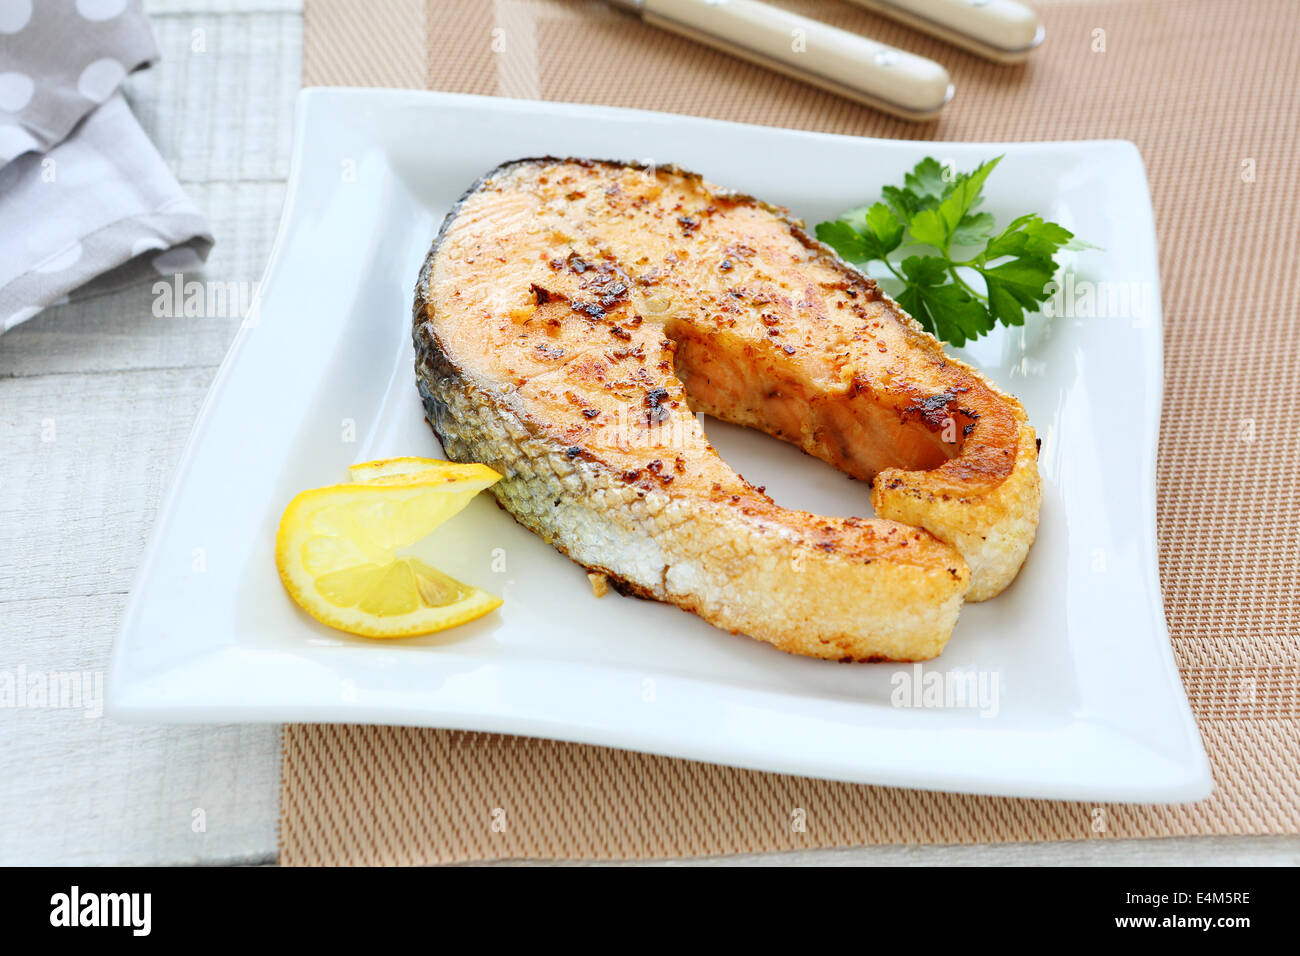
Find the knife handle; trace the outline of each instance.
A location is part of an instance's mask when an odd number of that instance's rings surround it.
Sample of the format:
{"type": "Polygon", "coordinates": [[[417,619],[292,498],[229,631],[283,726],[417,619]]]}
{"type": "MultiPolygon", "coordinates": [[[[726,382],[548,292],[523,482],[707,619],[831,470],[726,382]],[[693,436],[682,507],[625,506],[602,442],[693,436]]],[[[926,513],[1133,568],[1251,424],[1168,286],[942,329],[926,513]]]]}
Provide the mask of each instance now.
{"type": "Polygon", "coordinates": [[[934,61],[890,47],[817,21],[753,0],[646,0],[638,5],[644,21],[908,120],[918,121],[934,118],[952,95],[952,86],[946,69],[934,61]]]}
{"type": "Polygon", "coordinates": [[[859,5],[997,62],[1008,63],[1022,62],[1042,41],[1044,32],[1034,11],[1016,0],[850,0],[859,5]]]}

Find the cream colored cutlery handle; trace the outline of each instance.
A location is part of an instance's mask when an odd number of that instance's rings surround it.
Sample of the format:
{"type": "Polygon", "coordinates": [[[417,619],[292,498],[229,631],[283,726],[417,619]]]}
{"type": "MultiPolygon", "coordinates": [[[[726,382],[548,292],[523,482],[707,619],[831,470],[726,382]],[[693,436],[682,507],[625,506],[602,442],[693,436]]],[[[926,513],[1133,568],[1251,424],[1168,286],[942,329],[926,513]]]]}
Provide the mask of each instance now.
{"type": "Polygon", "coordinates": [[[1006,53],[1027,51],[1036,45],[1040,38],[1039,16],[1031,9],[1015,0],[852,0],[860,5],[896,18],[917,28],[967,46],[972,44],[1006,53]],[[962,43],[959,37],[971,42],[962,43]]]}
{"type": "Polygon", "coordinates": [[[948,72],[938,63],[754,0],[645,0],[641,15],[648,22],[844,95],[912,119],[929,118],[937,113],[952,95],[948,72]]]}

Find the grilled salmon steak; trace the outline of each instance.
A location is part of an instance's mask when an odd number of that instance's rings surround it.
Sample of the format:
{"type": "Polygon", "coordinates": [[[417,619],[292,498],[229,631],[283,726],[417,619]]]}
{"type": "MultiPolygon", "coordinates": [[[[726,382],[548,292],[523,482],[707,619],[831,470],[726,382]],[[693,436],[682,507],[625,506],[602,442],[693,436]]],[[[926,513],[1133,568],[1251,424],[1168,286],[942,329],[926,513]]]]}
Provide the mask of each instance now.
{"type": "Polygon", "coordinates": [[[840,660],[924,660],[938,655],[949,638],[963,600],[990,598],[1015,578],[1035,535],[1040,499],[1036,441],[1021,404],[951,357],[870,280],[804,232],[785,210],[718,188],[681,169],[579,160],[537,159],[503,164],[475,185],[447,216],[418,280],[414,316],[418,385],[430,421],[452,460],[484,462],[505,476],[490,490],[515,519],[622,591],[678,605],[719,626],[803,655],[840,660]],[[875,518],[824,516],[783,508],[729,467],[709,444],[694,412],[763,430],[872,485],[875,518]]]}

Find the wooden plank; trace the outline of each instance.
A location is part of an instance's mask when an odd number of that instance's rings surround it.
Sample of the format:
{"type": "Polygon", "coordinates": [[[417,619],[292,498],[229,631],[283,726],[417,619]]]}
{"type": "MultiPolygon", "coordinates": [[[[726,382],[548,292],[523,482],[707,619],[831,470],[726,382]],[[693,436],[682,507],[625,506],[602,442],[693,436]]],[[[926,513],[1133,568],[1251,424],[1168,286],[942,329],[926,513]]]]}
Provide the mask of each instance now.
{"type": "Polygon", "coordinates": [[[7,529],[0,542],[0,602],[124,593],[128,588],[157,509],[215,368],[138,370],[108,374],[32,376],[0,380],[0,468],[7,494],[0,496],[0,525],[7,529]]]}
{"type": "MultiPolygon", "coordinates": [[[[85,673],[90,687],[104,675],[130,583],[158,506],[213,375],[239,325],[239,316],[155,318],[150,283],[52,310],[0,338],[0,511],[0,674],[85,673]]],[[[128,726],[72,708],[26,706],[5,710],[0,765],[0,863],[134,864],[197,862],[268,862],[275,858],[280,730],[275,726],[197,727],[128,726]]],[[[201,277],[207,281],[255,283],[261,276],[280,213],[290,145],[292,106],[300,69],[300,0],[154,0],[148,4],[163,57],[158,66],[129,78],[128,95],[144,126],[211,224],[218,242],[201,277]]]]}
{"type": "Polygon", "coordinates": [[[102,716],[94,704],[96,683],[101,689],[108,654],[126,596],[119,592],[0,603],[0,677],[24,678],[33,688],[59,674],[77,674],[84,691],[77,706],[54,706],[33,697],[3,711],[4,745],[0,750],[0,864],[122,864],[268,862],[274,858],[278,812],[278,727],[263,725],[194,727],[125,725],[102,716]]]}
{"type": "Polygon", "coordinates": [[[132,75],[126,93],[135,113],[182,184],[238,181],[283,181],[287,176],[291,143],[294,100],[301,78],[301,17],[296,13],[178,14],[152,20],[162,59],[151,68],[132,75]]]}

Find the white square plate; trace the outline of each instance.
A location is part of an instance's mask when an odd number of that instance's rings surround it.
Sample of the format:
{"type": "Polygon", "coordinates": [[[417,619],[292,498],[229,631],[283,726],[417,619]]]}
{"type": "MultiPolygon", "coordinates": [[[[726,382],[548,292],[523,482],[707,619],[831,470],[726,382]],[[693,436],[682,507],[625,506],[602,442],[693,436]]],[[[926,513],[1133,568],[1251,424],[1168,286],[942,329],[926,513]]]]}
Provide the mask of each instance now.
{"type": "MultiPolygon", "coordinates": [[[[978,793],[1101,800],[1180,801],[1204,798],[1212,789],[1207,762],[1172,659],[1156,570],[1154,465],[1162,381],[1158,272],[1152,215],[1141,158],[1127,142],[999,144],[915,143],[819,135],[644,112],[417,92],[316,89],[301,93],[288,198],[255,320],[242,329],[208,396],[144,556],[117,643],[108,686],[112,714],[145,721],[363,722],[437,726],[560,738],[809,776],[978,793]],[[551,154],[676,162],[717,182],[785,205],[812,224],[871,198],[927,154],[967,167],[1002,152],[1007,156],[987,184],[987,208],[1002,222],[1037,211],[1103,248],[1071,257],[1076,278],[1144,292],[1144,307],[1106,318],[1032,318],[1024,329],[998,331],[963,354],[1023,401],[1041,437],[1045,495],[1038,539],[1016,584],[994,601],[965,607],[944,656],[924,665],[841,665],[791,657],[670,607],[616,596],[594,599],[584,573],[481,496],[428,542],[436,564],[505,598],[501,611],[444,634],[394,643],[355,639],[317,624],[288,600],[275,571],[272,544],[281,510],[303,488],[343,481],[350,462],[401,454],[441,456],[416,394],[409,329],[414,281],[441,218],[475,177],[506,159],[551,154]],[[984,680],[977,706],[915,706],[939,680],[984,680]]],[[[709,435],[729,461],[783,504],[831,514],[870,514],[867,489],[777,440],[710,422],[709,435]]]]}

